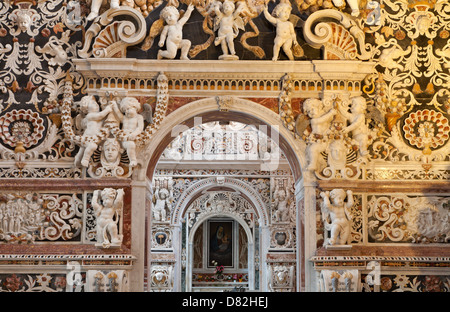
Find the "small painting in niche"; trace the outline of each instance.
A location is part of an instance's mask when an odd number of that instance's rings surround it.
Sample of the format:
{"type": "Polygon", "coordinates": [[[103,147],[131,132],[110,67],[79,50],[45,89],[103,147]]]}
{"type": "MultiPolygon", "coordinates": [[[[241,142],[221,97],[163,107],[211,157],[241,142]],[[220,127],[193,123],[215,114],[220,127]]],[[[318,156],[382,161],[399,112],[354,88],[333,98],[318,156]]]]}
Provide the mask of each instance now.
{"type": "Polygon", "coordinates": [[[221,265],[225,267],[233,267],[233,221],[209,221],[208,224],[209,235],[208,258],[208,267],[215,267],[212,263],[214,261],[221,265]]]}

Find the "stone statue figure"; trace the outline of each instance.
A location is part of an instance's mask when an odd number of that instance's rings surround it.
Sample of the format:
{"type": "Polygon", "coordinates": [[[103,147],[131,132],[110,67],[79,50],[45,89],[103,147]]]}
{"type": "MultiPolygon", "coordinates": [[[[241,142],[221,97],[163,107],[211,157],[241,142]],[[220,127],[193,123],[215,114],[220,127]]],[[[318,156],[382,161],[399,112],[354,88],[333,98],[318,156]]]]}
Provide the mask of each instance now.
{"type": "Polygon", "coordinates": [[[173,195],[173,188],[171,179],[167,180],[159,179],[155,179],[155,187],[153,199],[153,207],[152,209],[153,213],[154,221],[161,221],[163,222],[167,220],[167,211],[171,211],[172,207],[173,195]]]}
{"type": "Polygon", "coordinates": [[[327,112],[325,112],[323,104],[321,100],[312,98],[306,100],[303,105],[303,109],[306,115],[310,118],[311,133],[307,139],[307,146],[306,151],[308,162],[307,171],[313,172],[319,169],[319,165],[320,153],[326,151],[329,143],[326,133],[329,130],[330,124],[337,112],[336,109],[332,108],[327,112]]]}
{"type": "Polygon", "coordinates": [[[349,240],[351,231],[350,222],[352,218],[350,210],[354,203],[353,194],[350,189],[346,192],[342,189],[334,189],[329,192],[321,192],[320,195],[323,199],[322,212],[322,217],[324,221],[326,229],[331,231],[329,240],[328,241],[330,245],[347,245],[349,240]],[[345,202],[346,196],[347,198],[347,202],[345,202]],[[331,223],[329,223],[329,219],[331,219],[331,223]]]}
{"type": "Polygon", "coordinates": [[[239,16],[242,11],[243,7],[242,5],[236,9],[235,3],[233,1],[227,0],[222,3],[218,1],[214,3],[213,7],[216,17],[214,21],[215,25],[215,30],[218,30],[218,35],[215,40],[215,44],[217,47],[220,43],[223,54],[219,59],[238,59],[238,56],[235,55],[236,53],[234,44],[234,40],[237,36],[240,30],[238,29],[245,30],[245,28],[243,19],[239,16]]]}
{"type": "Polygon", "coordinates": [[[96,224],[97,238],[96,246],[100,246],[104,248],[108,248],[112,246],[116,247],[120,247],[124,236],[119,231],[119,219],[121,215],[123,207],[124,193],[123,189],[104,188],[106,189],[93,191],[92,205],[95,213],[97,225],[96,224]]]}
{"type": "Polygon", "coordinates": [[[281,179],[281,181],[274,181],[275,187],[273,194],[272,209],[274,209],[274,216],[276,222],[286,222],[290,221],[290,211],[289,199],[291,195],[289,185],[284,186],[281,179]]]}
{"type": "Polygon", "coordinates": [[[177,9],[173,6],[168,5],[162,10],[160,15],[164,20],[166,24],[163,29],[160,38],[158,46],[162,48],[166,43],[166,50],[159,50],[158,52],[157,59],[167,58],[168,59],[174,59],[177,53],[177,49],[181,49],[181,54],[180,59],[185,60],[189,59],[187,55],[191,46],[191,42],[187,39],[183,39],[183,26],[188,20],[194,8],[192,4],[188,6],[187,10],[182,18],[180,18],[180,14],[177,9]]]}
{"type": "Polygon", "coordinates": [[[104,118],[112,111],[112,107],[109,104],[104,110],[100,111],[100,108],[93,96],[85,96],[80,100],[81,114],[81,124],[80,126],[83,131],[82,138],[82,142],[79,151],[75,157],[75,161],[74,162],[77,167],[80,163],[84,167],[88,167],[90,158],[98,146],[98,142],[94,139],[99,133],[103,126],[104,118]]]}
{"type": "Polygon", "coordinates": [[[294,60],[294,56],[292,50],[293,45],[298,45],[295,32],[293,23],[289,19],[291,14],[292,8],[289,2],[280,2],[274,9],[271,15],[268,11],[267,5],[264,9],[264,15],[266,19],[276,27],[276,36],[274,40],[273,55],[272,61],[277,61],[278,59],[280,49],[282,48],[290,60],[294,60]]]}
{"type": "Polygon", "coordinates": [[[120,109],[115,101],[112,101],[112,107],[117,118],[122,124],[122,130],[121,143],[123,147],[126,151],[130,162],[128,166],[133,167],[137,166],[136,151],[136,145],[135,141],[138,135],[143,132],[144,128],[144,120],[143,116],[138,113],[141,107],[139,102],[136,98],[132,97],[124,97],[120,103],[120,109]]]}
{"type": "Polygon", "coordinates": [[[368,127],[366,123],[365,113],[367,106],[365,98],[361,96],[351,98],[351,111],[350,113],[343,109],[339,106],[340,113],[349,120],[350,124],[345,128],[343,130],[344,133],[352,133],[352,139],[356,141],[358,148],[360,156],[364,156],[368,154],[368,143],[369,131],[368,127]]]}

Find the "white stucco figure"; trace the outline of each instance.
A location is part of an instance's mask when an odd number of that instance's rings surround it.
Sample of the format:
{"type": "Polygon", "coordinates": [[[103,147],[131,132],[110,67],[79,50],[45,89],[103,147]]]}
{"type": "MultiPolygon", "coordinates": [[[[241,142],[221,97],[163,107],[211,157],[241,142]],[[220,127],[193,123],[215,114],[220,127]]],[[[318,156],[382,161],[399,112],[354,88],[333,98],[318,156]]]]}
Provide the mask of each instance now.
{"type": "Polygon", "coordinates": [[[365,113],[367,106],[365,98],[361,96],[352,98],[350,111],[352,112],[350,113],[340,107],[339,108],[342,115],[349,120],[350,124],[342,130],[345,133],[352,133],[352,139],[356,141],[359,151],[360,156],[364,156],[368,154],[368,147],[369,131],[368,127],[366,123],[365,113]]]}
{"type": "Polygon", "coordinates": [[[121,245],[123,239],[123,235],[119,231],[118,223],[122,212],[123,206],[124,193],[123,189],[104,188],[106,189],[93,191],[92,205],[94,209],[96,220],[97,239],[96,246],[100,246],[104,248],[108,248],[115,245],[117,247],[121,245]]]}
{"type": "Polygon", "coordinates": [[[312,98],[304,101],[303,109],[310,119],[311,129],[311,133],[308,138],[306,151],[308,162],[307,171],[315,172],[319,167],[319,163],[320,153],[326,150],[328,146],[328,140],[326,136],[326,133],[330,126],[330,124],[337,112],[336,109],[332,108],[327,112],[324,111],[324,106],[321,100],[312,98]]]}
{"type": "Polygon", "coordinates": [[[279,183],[275,183],[275,189],[273,193],[273,198],[272,207],[274,210],[275,221],[278,222],[285,222],[290,220],[289,212],[289,208],[290,208],[288,204],[289,198],[290,197],[289,186],[282,188],[281,189],[279,183]]]}
{"type": "Polygon", "coordinates": [[[155,180],[155,187],[153,199],[153,209],[152,207],[154,221],[161,221],[163,222],[167,220],[167,212],[170,212],[172,208],[173,194],[173,190],[172,180],[167,180],[167,185],[164,180],[155,180]]]}
{"type": "MultiPolygon", "coordinates": [[[[91,11],[87,18],[87,21],[91,21],[98,17],[99,13],[103,0],[92,0],[91,5],[91,11]]],[[[118,0],[109,0],[110,6],[111,9],[115,9],[119,8],[120,4],[120,1],[118,0]]]]}
{"type": "Polygon", "coordinates": [[[351,227],[350,229],[350,221],[352,218],[350,210],[354,203],[353,194],[350,189],[346,192],[342,189],[334,189],[329,192],[321,192],[320,195],[323,199],[322,213],[326,229],[330,231],[330,237],[328,241],[330,245],[347,245],[350,238],[351,227]],[[328,223],[329,219],[331,219],[331,223],[328,223]],[[347,202],[345,202],[346,196],[347,198],[347,202]]]}
{"type": "Polygon", "coordinates": [[[238,16],[242,11],[242,6],[240,6],[236,9],[234,2],[229,0],[223,1],[223,5],[217,1],[214,5],[214,11],[216,15],[215,21],[215,30],[219,29],[218,30],[218,35],[215,40],[215,44],[217,47],[220,43],[223,54],[219,59],[223,59],[232,58],[237,59],[234,43],[234,40],[237,36],[239,32],[239,29],[245,30],[243,20],[238,16]]]}
{"type": "Polygon", "coordinates": [[[74,163],[77,167],[80,163],[83,167],[88,167],[90,158],[99,145],[94,138],[100,131],[103,125],[103,122],[106,116],[112,111],[112,107],[109,104],[104,110],[100,111],[100,107],[93,96],[84,96],[80,102],[81,114],[84,116],[81,120],[81,128],[83,129],[82,142],[79,151],[75,157],[74,163]]]}
{"type": "Polygon", "coordinates": [[[268,12],[267,5],[264,9],[264,15],[266,19],[276,27],[276,36],[274,40],[273,55],[272,61],[277,61],[278,59],[280,49],[282,48],[290,60],[294,60],[294,56],[292,50],[293,45],[298,45],[294,28],[294,26],[289,19],[291,14],[292,8],[290,4],[285,2],[282,2],[274,8],[272,15],[268,12]]]}
{"type": "Polygon", "coordinates": [[[174,59],[177,53],[178,49],[181,49],[181,54],[180,59],[185,60],[189,59],[187,55],[191,46],[191,41],[183,38],[183,26],[188,20],[194,8],[192,4],[188,6],[188,7],[183,17],[180,19],[180,14],[177,9],[173,6],[168,5],[162,10],[160,15],[164,20],[166,24],[163,29],[161,34],[159,43],[159,47],[163,47],[165,42],[166,46],[166,50],[159,50],[157,57],[159,59],[165,58],[170,59],[174,59]]]}
{"type": "Polygon", "coordinates": [[[139,102],[136,98],[132,97],[126,97],[121,100],[120,105],[120,110],[116,102],[113,101],[113,109],[115,114],[118,119],[122,124],[122,128],[123,136],[121,140],[122,146],[127,152],[130,163],[129,164],[131,168],[137,165],[136,152],[136,145],[135,141],[137,136],[144,130],[144,118],[139,113],[141,106],[139,102]]]}

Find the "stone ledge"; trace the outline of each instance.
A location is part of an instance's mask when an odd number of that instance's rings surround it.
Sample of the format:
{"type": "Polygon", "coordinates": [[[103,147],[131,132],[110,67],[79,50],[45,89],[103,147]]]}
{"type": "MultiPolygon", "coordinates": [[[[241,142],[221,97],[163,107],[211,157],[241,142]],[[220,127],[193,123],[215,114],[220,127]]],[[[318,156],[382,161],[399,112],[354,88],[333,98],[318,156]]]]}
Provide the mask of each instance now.
{"type": "Polygon", "coordinates": [[[317,249],[315,255],[312,259],[324,259],[328,258],[330,259],[339,258],[342,260],[347,259],[353,261],[363,259],[369,259],[373,260],[378,259],[384,259],[401,258],[401,261],[406,261],[405,259],[411,259],[411,261],[420,261],[417,259],[429,259],[425,261],[450,261],[450,246],[415,246],[411,245],[407,246],[364,246],[352,245],[352,249],[347,251],[343,250],[328,250],[324,247],[317,249]]]}

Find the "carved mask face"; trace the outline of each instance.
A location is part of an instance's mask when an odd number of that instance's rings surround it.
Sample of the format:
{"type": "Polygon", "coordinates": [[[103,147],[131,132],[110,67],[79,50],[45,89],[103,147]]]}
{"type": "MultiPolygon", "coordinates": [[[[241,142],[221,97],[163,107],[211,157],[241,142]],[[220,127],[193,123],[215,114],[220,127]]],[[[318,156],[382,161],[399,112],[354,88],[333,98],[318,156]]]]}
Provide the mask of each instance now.
{"type": "Polygon", "coordinates": [[[112,141],[107,140],[104,145],[103,152],[104,150],[104,156],[106,160],[108,163],[112,163],[116,161],[119,155],[119,148],[116,141],[112,140],[112,141]]]}
{"type": "Polygon", "coordinates": [[[19,14],[17,18],[17,22],[18,26],[21,31],[25,32],[30,28],[31,24],[31,18],[27,13],[23,12],[24,13],[19,14]]]}

